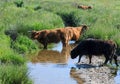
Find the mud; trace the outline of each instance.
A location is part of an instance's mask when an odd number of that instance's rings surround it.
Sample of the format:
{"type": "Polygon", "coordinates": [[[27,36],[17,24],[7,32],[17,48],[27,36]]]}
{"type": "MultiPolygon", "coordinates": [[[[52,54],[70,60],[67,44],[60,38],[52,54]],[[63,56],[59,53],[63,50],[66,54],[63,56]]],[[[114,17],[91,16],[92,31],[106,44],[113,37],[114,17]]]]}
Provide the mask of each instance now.
{"type": "MultiPolygon", "coordinates": [[[[86,64],[88,61],[89,60],[85,59],[81,61],[82,63],[81,64],[77,64],[76,67],[78,68],[73,67],[72,74],[78,75],[84,82],[83,84],[120,84],[120,82],[118,83],[115,82],[117,81],[119,80],[114,81],[116,80],[114,80],[115,78],[115,74],[116,76],[117,69],[113,68],[111,68],[107,66],[97,67],[99,66],[95,64],[101,64],[102,62],[102,60],[100,58],[96,57],[94,57],[92,61],[93,64],[92,65],[86,64]]],[[[76,80],[79,81],[79,79],[76,80]]],[[[82,83],[77,83],[80,84],[82,83]]]]}

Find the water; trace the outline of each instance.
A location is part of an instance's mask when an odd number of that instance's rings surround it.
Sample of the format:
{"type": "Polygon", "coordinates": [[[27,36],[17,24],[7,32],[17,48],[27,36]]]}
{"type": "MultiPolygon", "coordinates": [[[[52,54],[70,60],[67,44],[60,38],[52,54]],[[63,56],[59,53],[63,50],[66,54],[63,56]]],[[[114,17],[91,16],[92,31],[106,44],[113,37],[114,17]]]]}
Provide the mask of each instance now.
{"type": "Polygon", "coordinates": [[[120,69],[119,71],[118,69],[117,74],[114,79],[115,83],[116,84],[120,84],[120,69]]]}
{"type": "Polygon", "coordinates": [[[60,43],[56,45],[55,46],[55,47],[51,49],[45,50],[40,51],[37,55],[32,57],[31,60],[31,62],[28,62],[27,65],[29,69],[29,77],[33,80],[34,84],[78,84],[78,81],[82,83],[82,81],[79,77],[79,76],[74,75],[76,74],[71,74],[73,70],[72,69],[73,65],[75,68],[75,64],[77,61],[77,59],[74,60],[70,59],[70,54],[69,56],[70,51],[72,48],[72,46],[68,46],[67,48],[62,48],[62,44],[60,43]]]}
{"type": "MultiPolygon", "coordinates": [[[[57,43],[59,44],[53,45],[55,46],[51,49],[46,50],[42,50],[33,56],[31,57],[31,61],[27,63],[28,69],[29,67],[29,77],[32,79],[34,84],[84,84],[102,84],[100,83],[109,84],[120,84],[120,70],[117,70],[117,72],[115,76],[113,77],[112,78],[109,72],[112,70],[114,72],[116,72],[116,70],[112,69],[107,68],[109,67],[97,67],[96,65],[99,63],[98,60],[100,61],[100,59],[95,59],[94,56],[92,60],[93,64],[91,65],[90,65],[87,63],[88,61],[86,60],[85,56],[82,57],[81,62],[82,63],[82,61],[85,62],[85,60],[87,61],[85,64],[77,64],[76,63],[78,60],[78,58],[74,59],[74,60],[70,58],[70,54],[69,54],[72,48],[76,46],[72,44],[66,48],[62,48],[62,44],[61,43],[57,43]],[[78,72],[79,70],[80,74],[77,73],[76,75],[77,70],[78,72]],[[82,78],[86,80],[87,81],[84,81],[81,79],[82,78]],[[80,76],[80,75],[81,73],[81,77],[80,76]],[[95,65],[94,63],[95,61],[95,65]],[[104,77],[103,75],[104,73],[104,77]]],[[[102,61],[104,61],[103,58],[102,61]]],[[[73,43],[72,41],[71,43],[73,43]]]]}

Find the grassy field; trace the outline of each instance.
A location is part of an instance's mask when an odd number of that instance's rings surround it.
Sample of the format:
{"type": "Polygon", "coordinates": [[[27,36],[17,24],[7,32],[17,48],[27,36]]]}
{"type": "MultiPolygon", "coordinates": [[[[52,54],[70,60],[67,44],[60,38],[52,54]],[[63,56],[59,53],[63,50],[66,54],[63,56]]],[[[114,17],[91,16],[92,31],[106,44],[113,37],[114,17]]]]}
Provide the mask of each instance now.
{"type": "Polygon", "coordinates": [[[85,33],[85,35],[80,38],[81,40],[89,37],[103,39],[105,40],[110,39],[114,40],[117,44],[118,45],[117,52],[119,55],[120,53],[120,4],[120,0],[110,0],[112,1],[106,0],[0,0],[0,51],[0,61],[1,65],[0,70],[1,71],[0,76],[0,83],[5,84],[13,84],[18,84],[20,83],[17,82],[22,81],[20,84],[28,84],[33,83],[28,79],[24,79],[27,75],[27,71],[26,66],[24,66],[26,62],[25,54],[33,52],[38,50],[38,44],[34,41],[30,39],[30,35],[27,31],[36,30],[51,29],[58,28],[62,28],[66,26],[78,26],[84,24],[88,25],[89,26],[89,30],[85,33]],[[84,10],[80,9],[77,8],[78,5],[88,5],[92,6],[92,9],[88,10],[84,10]],[[14,41],[9,37],[13,35],[17,37],[16,41],[14,41]],[[20,68],[21,72],[21,75],[16,75],[18,72],[20,68]],[[6,83],[6,80],[10,77],[8,76],[12,77],[6,83]],[[7,31],[9,32],[6,36],[5,32],[7,31]],[[14,66],[17,67],[14,71],[14,66]],[[3,65],[5,67],[2,69],[3,65]],[[4,76],[3,74],[8,74],[4,76]],[[11,73],[10,75],[7,73],[11,73]],[[23,75],[26,74],[25,76],[23,75]]]}

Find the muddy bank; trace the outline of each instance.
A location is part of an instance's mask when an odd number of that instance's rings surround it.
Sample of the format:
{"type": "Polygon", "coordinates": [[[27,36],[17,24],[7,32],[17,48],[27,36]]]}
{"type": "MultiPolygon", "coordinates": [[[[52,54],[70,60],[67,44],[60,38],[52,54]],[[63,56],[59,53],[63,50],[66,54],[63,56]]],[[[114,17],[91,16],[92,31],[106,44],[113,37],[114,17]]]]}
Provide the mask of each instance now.
{"type": "Polygon", "coordinates": [[[89,61],[87,57],[85,56],[86,57],[82,57],[81,63],[77,64],[76,65],[77,68],[73,67],[71,70],[71,73],[69,74],[73,75],[76,80],[77,80],[78,84],[120,84],[120,79],[119,81],[120,77],[120,74],[117,69],[108,67],[109,66],[98,67],[99,64],[103,63],[105,59],[102,57],[95,57],[95,55],[92,59],[92,65],[89,65],[88,63],[89,61]],[[83,81],[81,83],[79,80],[80,77],[83,81]],[[119,73],[118,74],[118,75],[115,74],[119,73]]]}

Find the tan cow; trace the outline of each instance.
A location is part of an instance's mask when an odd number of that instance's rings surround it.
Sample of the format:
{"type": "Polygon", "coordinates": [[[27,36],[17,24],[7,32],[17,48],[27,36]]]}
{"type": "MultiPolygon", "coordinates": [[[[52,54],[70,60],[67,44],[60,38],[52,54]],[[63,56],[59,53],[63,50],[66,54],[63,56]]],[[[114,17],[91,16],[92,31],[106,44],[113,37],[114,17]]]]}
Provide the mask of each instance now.
{"type": "Polygon", "coordinates": [[[66,30],[68,37],[69,38],[67,39],[72,40],[77,42],[79,39],[82,33],[83,34],[87,29],[88,31],[88,27],[85,25],[81,25],[83,26],[75,27],[66,27],[67,31],[66,30]]]}
{"type": "Polygon", "coordinates": [[[79,38],[83,31],[87,29],[87,26],[85,25],[78,27],[73,28],[75,27],[58,28],[60,29],[47,30],[37,31],[32,31],[31,39],[32,38],[33,39],[37,39],[42,45],[43,43],[44,49],[47,49],[47,45],[50,43],[57,43],[61,41],[63,45],[63,47],[66,47],[67,46],[69,41],[72,40],[78,41],[79,38]]]}
{"type": "Polygon", "coordinates": [[[91,6],[79,5],[78,4],[78,8],[84,9],[84,10],[88,9],[92,9],[92,7],[91,6]]]}

